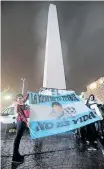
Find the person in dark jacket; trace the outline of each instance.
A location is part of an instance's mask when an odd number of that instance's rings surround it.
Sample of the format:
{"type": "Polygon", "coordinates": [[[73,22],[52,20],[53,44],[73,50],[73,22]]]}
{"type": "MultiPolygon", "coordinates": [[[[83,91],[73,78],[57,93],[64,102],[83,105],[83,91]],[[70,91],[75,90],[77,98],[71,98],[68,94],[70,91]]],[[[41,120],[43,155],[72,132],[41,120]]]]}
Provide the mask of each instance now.
{"type": "Polygon", "coordinates": [[[17,131],[16,136],[14,141],[13,154],[12,162],[16,162],[19,163],[23,162],[24,158],[24,156],[20,155],[19,150],[20,141],[23,135],[25,130],[28,126],[28,122],[26,117],[25,116],[24,112],[25,108],[25,103],[28,97],[28,93],[24,99],[22,94],[18,94],[16,98],[16,101],[14,103],[15,111],[17,115],[16,122],[17,120],[17,131]]]}
{"type": "MultiPolygon", "coordinates": [[[[86,137],[90,144],[90,147],[95,148],[97,148],[97,131],[96,130],[95,123],[92,123],[86,126],[86,137]]],[[[97,100],[96,100],[94,95],[92,94],[91,94],[88,99],[86,103],[86,106],[90,108],[91,110],[91,106],[95,104],[97,104],[97,100]]]]}
{"type": "MultiPolygon", "coordinates": [[[[92,147],[92,146],[95,147],[96,147],[97,143],[97,133],[95,125],[95,123],[92,123],[88,125],[81,128],[80,129],[81,139],[83,143],[87,143],[88,144],[92,147]]],[[[92,93],[87,100],[86,105],[88,107],[91,109],[92,107],[90,106],[97,104],[97,100],[96,100],[94,95],[92,93]]]]}

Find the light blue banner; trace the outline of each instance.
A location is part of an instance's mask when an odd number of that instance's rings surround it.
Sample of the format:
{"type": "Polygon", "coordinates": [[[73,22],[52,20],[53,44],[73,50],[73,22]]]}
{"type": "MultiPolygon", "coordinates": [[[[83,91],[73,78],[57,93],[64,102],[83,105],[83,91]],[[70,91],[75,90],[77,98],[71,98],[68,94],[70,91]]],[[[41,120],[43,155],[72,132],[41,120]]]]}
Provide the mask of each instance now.
{"type": "Polygon", "coordinates": [[[54,135],[56,134],[65,132],[73,130],[89,124],[97,121],[101,119],[94,113],[96,112],[92,112],[90,111],[88,112],[79,114],[74,117],[69,118],[65,118],[61,120],[53,120],[37,121],[32,121],[31,119],[30,124],[30,133],[31,139],[33,139],[43,137],[54,135]]]}

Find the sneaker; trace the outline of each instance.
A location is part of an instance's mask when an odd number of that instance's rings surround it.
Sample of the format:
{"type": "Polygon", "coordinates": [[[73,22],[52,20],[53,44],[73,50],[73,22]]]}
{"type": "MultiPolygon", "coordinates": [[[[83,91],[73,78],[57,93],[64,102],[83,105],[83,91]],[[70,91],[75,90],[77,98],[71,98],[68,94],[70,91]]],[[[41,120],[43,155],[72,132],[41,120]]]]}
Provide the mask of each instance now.
{"type": "Polygon", "coordinates": [[[98,142],[96,141],[94,141],[94,145],[98,145],[98,142]]]}
{"type": "Polygon", "coordinates": [[[9,129],[9,133],[12,133],[12,129],[9,129]]]}
{"type": "Polygon", "coordinates": [[[24,156],[19,154],[18,153],[18,158],[24,160],[24,156]]]}
{"type": "Polygon", "coordinates": [[[86,144],[89,145],[90,145],[90,143],[87,139],[86,141],[86,144]]]}
{"type": "Polygon", "coordinates": [[[14,134],[15,130],[15,129],[12,130],[14,134]]]}
{"type": "Polygon", "coordinates": [[[13,156],[12,161],[13,162],[18,163],[22,163],[24,160],[24,156],[22,156],[19,154],[15,156],[13,156]]]}
{"type": "Polygon", "coordinates": [[[90,151],[93,151],[98,150],[98,144],[94,142],[94,143],[87,148],[89,152],[90,151]]]}
{"type": "Polygon", "coordinates": [[[90,148],[89,146],[87,150],[90,151],[96,151],[97,149],[97,148],[90,146],[90,148]]]}
{"type": "Polygon", "coordinates": [[[94,141],[94,147],[97,151],[98,149],[98,142],[96,141],[94,141]]]}
{"type": "Polygon", "coordinates": [[[12,160],[12,162],[17,163],[23,163],[24,160],[22,159],[17,158],[13,157],[12,160]]]}

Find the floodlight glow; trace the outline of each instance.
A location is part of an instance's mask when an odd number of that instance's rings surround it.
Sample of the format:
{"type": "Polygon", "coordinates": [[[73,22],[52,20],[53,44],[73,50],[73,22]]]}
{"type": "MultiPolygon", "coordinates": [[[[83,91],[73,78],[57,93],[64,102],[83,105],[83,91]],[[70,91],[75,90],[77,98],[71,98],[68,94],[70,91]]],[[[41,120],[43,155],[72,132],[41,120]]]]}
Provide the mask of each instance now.
{"type": "Polygon", "coordinates": [[[103,79],[100,79],[99,82],[101,84],[103,84],[104,80],[103,82],[103,79]]]}
{"type": "Polygon", "coordinates": [[[96,83],[92,83],[90,86],[91,91],[92,90],[96,88],[97,88],[97,84],[96,83]]]}
{"type": "Polygon", "coordinates": [[[5,95],[7,96],[4,96],[5,101],[6,100],[10,100],[12,97],[9,95],[5,95]]]}

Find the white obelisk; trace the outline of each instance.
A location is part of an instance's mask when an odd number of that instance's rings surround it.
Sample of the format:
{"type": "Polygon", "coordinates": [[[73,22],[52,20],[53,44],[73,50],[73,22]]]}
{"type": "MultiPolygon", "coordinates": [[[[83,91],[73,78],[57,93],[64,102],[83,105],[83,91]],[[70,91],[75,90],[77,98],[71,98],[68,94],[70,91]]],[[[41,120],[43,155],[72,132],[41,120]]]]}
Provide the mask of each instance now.
{"type": "Polygon", "coordinates": [[[46,47],[45,55],[44,72],[43,83],[43,87],[48,88],[66,89],[66,84],[65,79],[64,68],[62,54],[61,42],[60,37],[58,21],[56,6],[52,4],[51,3],[49,7],[48,20],[47,30],[46,47]]]}

